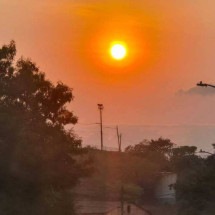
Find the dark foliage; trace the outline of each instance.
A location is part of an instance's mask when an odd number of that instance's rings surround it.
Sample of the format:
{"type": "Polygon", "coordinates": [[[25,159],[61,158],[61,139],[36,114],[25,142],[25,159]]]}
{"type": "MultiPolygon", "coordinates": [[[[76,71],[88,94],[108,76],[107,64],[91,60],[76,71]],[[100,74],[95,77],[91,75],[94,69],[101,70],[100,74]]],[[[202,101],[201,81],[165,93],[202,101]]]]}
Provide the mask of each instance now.
{"type": "Polygon", "coordinates": [[[42,195],[40,193],[59,192],[71,188],[76,184],[79,178],[87,174],[87,169],[73,157],[81,150],[81,142],[71,130],[66,130],[65,125],[77,123],[77,118],[72,112],[67,109],[66,104],[72,101],[73,98],[72,89],[60,82],[56,85],[52,84],[31,60],[20,58],[14,66],[14,60],[16,53],[16,48],[14,40],[8,45],[4,45],[0,50],[0,192],[5,193],[9,200],[20,199],[17,197],[23,198],[34,199],[42,195]]]}
{"type": "Polygon", "coordinates": [[[172,149],[174,145],[169,139],[160,138],[156,140],[145,140],[142,142],[133,146],[128,146],[125,150],[125,152],[130,154],[133,156],[138,156],[141,161],[142,162],[135,163],[133,169],[132,167],[131,172],[136,172],[136,183],[142,187],[143,187],[144,191],[144,196],[146,200],[152,199],[156,196],[154,196],[157,182],[161,176],[162,171],[163,172],[170,171],[171,169],[171,165],[169,160],[171,155],[172,149]],[[141,163],[141,168],[139,164],[139,163],[141,163]]]}
{"type": "Polygon", "coordinates": [[[215,212],[214,202],[215,198],[215,159],[214,155],[210,155],[209,157],[205,158],[198,156],[197,151],[197,147],[193,146],[181,146],[173,149],[172,154],[170,161],[172,165],[174,170],[177,174],[178,177],[177,182],[175,185],[176,191],[176,195],[179,208],[178,215],[189,215],[191,214],[196,215],[213,215],[215,212]]]}
{"type": "Polygon", "coordinates": [[[126,147],[125,152],[142,157],[152,163],[154,163],[159,166],[159,171],[168,171],[169,169],[169,158],[171,154],[174,143],[171,142],[171,140],[162,138],[160,138],[156,140],[145,140],[140,143],[133,146],[129,145],[131,146],[126,147]]]}

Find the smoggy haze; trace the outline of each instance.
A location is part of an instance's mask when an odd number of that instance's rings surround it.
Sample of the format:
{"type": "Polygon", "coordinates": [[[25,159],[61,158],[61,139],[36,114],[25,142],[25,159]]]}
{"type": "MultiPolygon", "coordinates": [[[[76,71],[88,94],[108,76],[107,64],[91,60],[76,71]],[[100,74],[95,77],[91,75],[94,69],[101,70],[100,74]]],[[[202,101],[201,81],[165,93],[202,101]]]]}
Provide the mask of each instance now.
{"type": "MultiPolygon", "coordinates": [[[[74,91],[75,99],[71,106],[79,118],[80,125],[76,127],[77,133],[82,136],[85,144],[99,144],[99,139],[94,140],[99,134],[96,129],[83,124],[99,122],[98,116],[97,103],[103,103],[105,107],[104,112],[104,123],[108,125],[121,125],[125,144],[134,143],[145,138],[155,138],[159,136],[168,137],[179,144],[195,144],[210,149],[210,144],[215,141],[215,125],[215,89],[196,88],[195,84],[200,80],[211,83],[215,83],[215,62],[214,58],[215,46],[215,2],[206,0],[190,1],[168,0],[162,1],[148,0],[144,1],[112,0],[107,1],[95,0],[91,1],[83,0],[44,0],[0,0],[0,45],[7,43],[13,38],[16,42],[18,51],[17,56],[29,57],[39,65],[42,71],[46,72],[48,78],[54,82],[61,81],[72,87],[74,91]],[[117,65],[108,58],[106,44],[117,37],[121,37],[130,44],[130,56],[125,64],[117,65]],[[196,129],[190,129],[192,125],[196,129]]],[[[106,145],[114,146],[114,138],[110,132],[106,137],[106,145]]]]}

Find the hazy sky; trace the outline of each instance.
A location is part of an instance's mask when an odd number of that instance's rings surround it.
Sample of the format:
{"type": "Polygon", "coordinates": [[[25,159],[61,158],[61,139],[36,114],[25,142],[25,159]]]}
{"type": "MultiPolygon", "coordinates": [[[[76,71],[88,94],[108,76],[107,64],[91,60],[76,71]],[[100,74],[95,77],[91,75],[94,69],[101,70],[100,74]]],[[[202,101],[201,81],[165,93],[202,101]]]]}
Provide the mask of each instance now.
{"type": "MultiPolygon", "coordinates": [[[[80,125],[77,126],[77,132],[87,142],[89,135],[98,131],[82,124],[99,122],[98,116],[97,103],[103,103],[105,107],[103,115],[105,125],[121,125],[125,130],[124,138],[126,139],[126,131],[130,130],[129,137],[131,141],[133,135],[135,140],[157,137],[157,133],[150,130],[147,134],[129,127],[146,125],[157,126],[178,126],[186,131],[189,126],[198,126],[198,129],[187,132],[162,132],[161,128],[158,133],[162,136],[170,135],[172,139],[178,135],[189,137],[180,142],[179,138],[174,139],[181,144],[190,144],[202,132],[204,144],[209,146],[215,138],[209,135],[205,137],[205,129],[209,125],[215,129],[215,89],[196,88],[195,84],[200,80],[210,83],[215,83],[215,62],[214,58],[215,46],[215,2],[208,0],[144,0],[137,0],[133,1],[125,0],[111,0],[107,1],[97,0],[12,0],[0,0],[0,44],[8,43],[13,38],[16,42],[18,51],[17,56],[29,57],[39,65],[42,71],[46,73],[48,78],[54,82],[61,81],[71,86],[74,90],[75,99],[71,106],[79,118],[80,125]],[[123,40],[128,45],[128,57],[122,62],[116,62],[110,59],[108,52],[109,44],[114,40],[123,40]],[[204,128],[199,130],[199,126],[204,128]]],[[[111,139],[106,141],[106,145],[112,145],[111,139]]]]}

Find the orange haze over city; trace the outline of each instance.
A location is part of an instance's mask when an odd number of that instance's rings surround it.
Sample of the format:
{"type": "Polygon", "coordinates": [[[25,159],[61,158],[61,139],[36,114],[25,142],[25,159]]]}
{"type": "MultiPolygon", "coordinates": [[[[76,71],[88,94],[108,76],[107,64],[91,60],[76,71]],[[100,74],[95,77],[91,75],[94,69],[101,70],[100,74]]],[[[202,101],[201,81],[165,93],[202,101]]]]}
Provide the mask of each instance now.
{"type": "MultiPolygon", "coordinates": [[[[99,122],[98,102],[104,105],[103,117],[105,126],[120,126],[123,134],[124,146],[137,143],[146,138],[156,138],[160,136],[172,139],[176,144],[183,145],[195,144],[207,149],[215,139],[213,132],[215,128],[215,114],[211,107],[215,107],[215,91],[196,87],[196,83],[202,80],[211,83],[215,83],[215,65],[214,56],[215,44],[213,39],[215,35],[215,15],[214,11],[215,3],[211,1],[201,1],[143,0],[130,1],[126,0],[91,0],[64,0],[60,1],[54,0],[27,0],[17,1],[0,0],[0,44],[7,44],[11,39],[15,40],[18,52],[16,57],[30,57],[46,73],[48,78],[54,82],[61,81],[73,88],[75,98],[69,107],[73,110],[79,119],[79,123],[74,128],[83,139],[83,144],[99,145],[99,127],[95,123],[99,122]],[[120,45],[117,49],[111,52],[114,45],[120,45]],[[190,136],[194,137],[192,142],[190,136]],[[207,129],[207,134],[203,133],[207,129]]],[[[108,130],[104,132],[104,141],[107,146],[115,146],[116,139],[114,131],[108,130]]]]}

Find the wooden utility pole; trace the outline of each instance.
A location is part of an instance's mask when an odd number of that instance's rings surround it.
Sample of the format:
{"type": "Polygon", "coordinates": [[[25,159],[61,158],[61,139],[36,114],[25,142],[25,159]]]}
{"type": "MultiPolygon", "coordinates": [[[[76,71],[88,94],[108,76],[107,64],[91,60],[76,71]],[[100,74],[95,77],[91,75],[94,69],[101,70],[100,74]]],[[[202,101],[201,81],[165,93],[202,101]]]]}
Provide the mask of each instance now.
{"type": "Polygon", "coordinates": [[[121,200],[121,215],[124,215],[124,188],[122,184],[121,189],[121,198],[120,196],[121,200]]]}
{"type": "Polygon", "coordinates": [[[121,151],[122,139],[122,134],[120,134],[119,138],[120,136],[119,141],[119,150],[121,153],[122,149],[121,151]]]}
{"type": "Polygon", "coordinates": [[[98,104],[98,108],[100,112],[100,126],[101,140],[101,150],[103,150],[103,131],[102,116],[102,112],[104,108],[103,104],[98,104]]]}
{"type": "Polygon", "coordinates": [[[121,144],[122,134],[119,133],[119,130],[117,125],[116,127],[117,134],[118,148],[119,152],[121,152],[121,144]]]}

